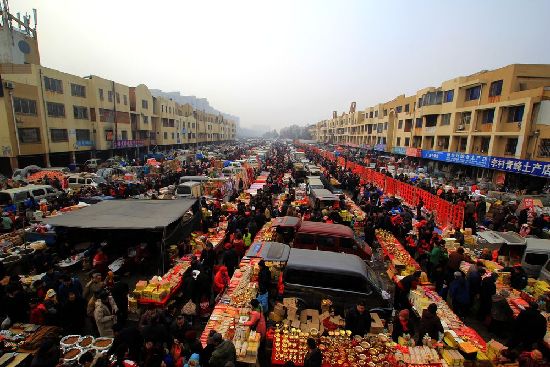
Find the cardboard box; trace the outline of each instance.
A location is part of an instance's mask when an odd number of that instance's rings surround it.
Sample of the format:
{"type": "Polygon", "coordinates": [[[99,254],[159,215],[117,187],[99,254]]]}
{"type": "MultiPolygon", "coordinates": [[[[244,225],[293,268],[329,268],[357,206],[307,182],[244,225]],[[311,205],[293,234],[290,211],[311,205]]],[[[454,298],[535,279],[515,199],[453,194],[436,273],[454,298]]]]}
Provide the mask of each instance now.
{"type": "Polygon", "coordinates": [[[269,319],[274,321],[275,322],[281,322],[284,318],[284,317],[272,311],[272,312],[269,313],[269,319]]]}
{"type": "Polygon", "coordinates": [[[273,311],[274,313],[282,317],[286,316],[285,315],[285,310],[283,304],[279,303],[278,303],[274,305],[273,311]]]}
{"type": "Polygon", "coordinates": [[[295,297],[288,297],[283,299],[283,305],[288,308],[289,307],[297,307],[297,301],[295,297]]]}
{"type": "Polygon", "coordinates": [[[384,328],[384,325],[378,314],[374,313],[371,313],[371,320],[372,320],[371,324],[370,333],[374,334],[378,334],[383,332],[384,328]]]}
{"type": "Polygon", "coordinates": [[[290,325],[291,327],[299,329],[301,324],[300,321],[295,319],[291,321],[291,325],[290,325]]]}
{"type": "Polygon", "coordinates": [[[302,310],[300,314],[300,322],[305,323],[309,320],[314,320],[315,318],[318,322],[319,318],[319,314],[318,310],[312,309],[304,309],[306,310],[302,310]]]}

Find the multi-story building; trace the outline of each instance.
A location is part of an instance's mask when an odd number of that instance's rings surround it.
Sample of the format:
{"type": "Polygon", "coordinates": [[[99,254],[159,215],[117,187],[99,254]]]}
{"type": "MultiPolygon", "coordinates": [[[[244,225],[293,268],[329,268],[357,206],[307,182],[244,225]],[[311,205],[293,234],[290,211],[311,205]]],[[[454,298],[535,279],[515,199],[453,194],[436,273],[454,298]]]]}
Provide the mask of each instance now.
{"type": "Polygon", "coordinates": [[[179,104],[171,99],[153,96],[148,87],[142,84],[131,87],[95,75],[80,77],[41,66],[36,38],[36,29],[31,28],[29,18],[20,21],[4,10],[0,19],[0,172],[8,174],[15,168],[35,164],[41,166],[65,166],[73,162],[83,162],[91,157],[105,158],[116,155],[138,156],[152,149],[164,150],[185,145],[234,140],[236,132],[236,123],[217,115],[196,110],[189,104],[179,104]],[[21,24],[21,29],[12,25],[13,22],[21,24]],[[12,41],[18,41],[18,46],[14,46],[12,41]]]}
{"type": "Polygon", "coordinates": [[[332,118],[318,122],[312,132],[317,141],[356,146],[439,161],[459,163],[468,166],[550,178],[550,156],[550,65],[532,65],[514,64],[497,69],[444,81],[441,86],[421,89],[413,96],[401,95],[394,99],[356,112],[354,102],[349,112],[338,115],[335,111],[332,118]]]}

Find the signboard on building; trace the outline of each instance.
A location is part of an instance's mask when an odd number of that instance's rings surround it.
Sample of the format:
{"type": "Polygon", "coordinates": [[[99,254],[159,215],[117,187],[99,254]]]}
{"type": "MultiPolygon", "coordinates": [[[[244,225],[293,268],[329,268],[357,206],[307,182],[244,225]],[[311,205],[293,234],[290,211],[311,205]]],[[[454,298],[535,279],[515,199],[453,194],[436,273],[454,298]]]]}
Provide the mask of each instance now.
{"type": "Polygon", "coordinates": [[[406,150],[406,154],[407,156],[416,157],[421,157],[422,155],[422,150],[418,148],[407,148],[406,150]]]}
{"type": "Polygon", "coordinates": [[[550,177],[550,162],[535,161],[529,160],[525,160],[512,158],[496,157],[490,157],[488,168],[494,169],[511,173],[526,174],[541,177],[550,177]]]}
{"type": "Polygon", "coordinates": [[[93,142],[89,140],[77,140],[76,143],[77,147],[86,147],[93,146],[93,142]]]}
{"type": "Polygon", "coordinates": [[[144,145],[143,140],[118,140],[113,143],[113,147],[116,149],[121,148],[127,148],[140,147],[144,145]]]}
{"type": "Polygon", "coordinates": [[[489,164],[490,156],[485,156],[472,154],[468,154],[456,152],[445,152],[429,150],[421,150],[421,157],[423,158],[435,160],[452,163],[456,163],[473,166],[485,168],[489,168],[489,164]]]}
{"type": "Polygon", "coordinates": [[[406,155],[407,148],[405,147],[393,147],[391,152],[394,154],[406,155]]]}
{"type": "Polygon", "coordinates": [[[374,146],[374,150],[377,151],[385,152],[386,150],[386,145],[384,144],[377,144],[374,146]]]}

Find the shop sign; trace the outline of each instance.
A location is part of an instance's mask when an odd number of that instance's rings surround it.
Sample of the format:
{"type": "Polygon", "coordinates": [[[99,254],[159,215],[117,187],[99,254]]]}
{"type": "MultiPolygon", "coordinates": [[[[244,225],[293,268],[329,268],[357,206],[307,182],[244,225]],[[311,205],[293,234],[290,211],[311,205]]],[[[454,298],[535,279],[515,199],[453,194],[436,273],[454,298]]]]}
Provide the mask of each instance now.
{"type": "Polygon", "coordinates": [[[89,140],[79,140],[75,142],[78,147],[84,147],[93,146],[93,142],[89,140]]]}
{"type": "Polygon", "coordinates": [[[391,152],[394,154],[406,155],[407,149],[406,147],[393,147],[391,152]]]}
{"type": "Polygon", "coordinates": [[[386,150],[386,145],[384,144],[377,144],[374,146],[374,150],[377,151],[385,152],[386,150]]]}
{"type": "Polygon", "coordinates": [[[142,140],[118,140],[114,142],[113,147],[117,149],[120,148],[126,148],[139,147],[144,145],[142,140]]]}
{"type": "Polygon", "coordinates": [[[550,162],[535,161],[529,160],[525,160],[512,158],[494,157],[490,157],[488,168],[494,169],[507,172],[513,173],[526,174],[541,177],[550,177],[550,162]]]}
{"type": "Polygon", "coordinates": [[[418,148],[407,148],[406,150],[406,154],[407,156],[416,157],[421,157],[422,155],[422,150],[418,148]]]}
{"type": "Polygon", "coordinates": [[[452,163],[455,163],[473,166],[485,168],[489,168],[489,161],[491,157],[487,156],[454,152],[445,152],[429,150],[422,150],[421,155],[422,158],[430,159],[435,160],[452,163]]]}

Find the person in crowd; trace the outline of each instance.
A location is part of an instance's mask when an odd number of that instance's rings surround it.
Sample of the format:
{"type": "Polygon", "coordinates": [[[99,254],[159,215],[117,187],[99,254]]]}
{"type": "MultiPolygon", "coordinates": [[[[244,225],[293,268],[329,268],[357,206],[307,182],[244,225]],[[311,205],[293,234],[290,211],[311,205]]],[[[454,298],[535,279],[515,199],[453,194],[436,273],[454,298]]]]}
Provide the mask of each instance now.
{"type": "Polygon", "coordinates": [[[151,340],[146,339],[141,353],[141,359],[140,366],[147,367],[161,367],[164,359],[165,354],[162,347],[158,345],[151,340]]]}
{"type": "Polygon", "coordinates": [[[206,345],[199,354],[200,354],[200,358],[199,358],[202,367],[209,367],[210,363],[209,362],[213,352],[216,347],[215,342],[214,344],[213,336],[218,333],[214,330],[210,330],[209,334],[208,335],[206,345]]]}
{"type": "Polygon", "coordinates": [[[496,293],[496,282],[498,275],[494,271],[491,275],[486,277],[482,279],[480,288],[479,307],[478,315],[479,319],[483,321],[486,325],[490,325],[490,319],[492,304],[492,298],[496,293]]]}
{"type": "Polygon", "coordinates": [[[104,285],[103,281],[101,279],[101,273],[94,273],[93,272],[92,277],[84,287],[84,291],[82,295],[86,301],[89,301],[92,296],[97,292],[103,289],[104,285]]]}
{"type": "Polygon", "coordinates": [[[58,326],[60,322],[60,306],[57,298],[57,294],[54,289],[49,289],[46,294],[44,301],[44,305],[47,311],[46,316],[46,324],[52,326],[58,326]]]}
{"type": "Polygon", "coordinates": [[[242,234],[239,230],[238,232],[236,232],[234,236],[234,240],[232,241],[232,245],[234,248],[237,254],[239,259],[243,256],[244,256],[245,249],[245,245],[242,234]]]}
{"type": "Polygon", "coordinates": [[[250,320],[244,323],[245,326],[250,326],[252,330],[256,330],[260,334],[263,339],[266,334],[266,321],[264,316],[263,311],[258,300],[253,298],[250,303],[252,310],[250,314],[250,320]]]}
{"type": "Polygon", "coordinates": [[[68,299],[69,293],[73,293],[79,298],[81,298],[83,294],[83,289],[81,283],[77,277],[71,277],[68,275],[64,274],[60,276],[61,283],[58,289],[57,295],[59,300],[60,304],[64,304],[68,299]]]}
{"type": "MultiPolygon", "coordinates": [[[[240,252],[239,255],[240,257],[244,256],[245,253],[248,249],[252,243],[253,238],[251,232],[249,232],[249,228],[247,226],[243,231],[242,238],[244,246],[242,255],[240,252]]],[[[258,223],[256,222],[258,221],[254,220],[249,221],[252,223],[253,222],[258,223]]],[[[259,220],[263,223],[264,221],[263,219],[259,220]]],[[[260,215],[261,219],[262,218],[264,217],[260,215]]],[[[259,226],[258,224],[255,225],[259,226]]]]}
{"type": "Polygon", "coordinates": [[[449,294],[451,298],[453,310],[457,316],[462,317],[466,315],[468,308],[470,304],[470,292],[468,286],[469,283],[466,280],[463,273],[460,271],[454,272],[454,280],[450,283],[449,288],[449,294]]]}
{"type": "Polygon", "coordinates": [[[223,263],[227,269],[228,274],[230,278],[232,277],[235,270],[238,267],[239,263],[239,256],[233,245],[230,244],[232,243],[226,243],[224,247],[225,247],[225,250],[223,254],[223,263]]]}
{"type": "Polygon", "coordinates": [[[41,325],[45,325],[46,319],[47,310],[43,302],[38,298],[32,298],[29,303],[30,307],[30,311],[29,322],[32,324],[41,325]]]}
{"type": "Polygon", "coordinates": [[[106,290],[102,290],[99,294],[95,304],[94,317],[100,336],[113,337],[114,335],[113,327],[116,322],[116,316],[117,308],[115,303],[113,299],[110,295],[106,290]]]}
{"type": "Polygon", "coordinates": [[[113,299],[114,300],[118,310],[116,314],[117,318],[117,323],[121,325],[121,326],[125,326],[128,316],[128,301],[129,287],[127,283],[120,281],[116,281],[112,287],[110,292],[113,299]]]}
{"type": "Polygon", "coordinates": [[[99,248],[93,258],[93,266],[96,271],[103,275],[107,272],[108,260],[108,258],[101,248],[99,248]]]}
{"type": "Polygon", "coordinates": [[[169,329],[170,339],[172,341],[185,342],[188,338],[187,334],[190,329],[188,326],[184,315],[178,315],[175,320],[171,324],[169,329]]]}
{"type": "Polygon", "coordinates": [[[547,322],[545,317],[540,312],[538,309],[538,304],[535,302],[530,302],[529,307],[521,311],[514,322],[513,329],[514,331],[511,338],[506,345],[510,348],[514,348],[518,347],[522,350],[531,350],[533,346],[541,344],[546,333],[547,322]]]}
{"type": "Polygon", "coordinates": [[[76,334],[81,333],[84,327],[86,319],[86,301],[80,296],[76,294],[74,290],[69,290],[67,298],[65,302],[61,304],[61,310],[60,319],[66,334],[76,334]]]}
{"type": "Polygon", "coordinates": [[[414,326],[409,317],[410,315],[408,309],[403,309],[396,315],[393,321],[392,340],[398,342],[399,337],[403,337],[407,335],[414,338],[414,326]]]}
{"type": "Polygon", "coordinates": [[[470,258],[466,255],[463,247],[458,247],[455,251],[450,253],[448,257],[447,269],[448,275],[448,279],[450,282],[453,278],[455,272],[460,271],[460,265],[462,261],[472,262],[470,258]]]}
{"type": "Polygon", "coordinates": [[[304,359],[304,367],[321,367],[323,358],[321,350],[317,346],[317,344],[314,338],[309,337],[307,340],[307,344],[308,350],[304,359]]]}
{"type": "Polygon", "coordinates": [[[228,274],[228,270],[226,266],[220,266],[214,278],[213,290],[215,295],[217,295],[221,293],[228,285],[230,281],[229,275],[228,274]]]}
{"type": "Polygon", "coordinates": [[[272,278],[270,269],[269,268],[265,263],[263,259],[258,262],[258,265],[260,269],[258,275],[258,282],[259,294],[264,294],[269,291],[271,283],[271,278],[272,278]]]}
{"type": "Polygon", "coordinates": [[[429,255],[428,264],[427,262],[428,268],[428,274],[429,278],[433,280],[434,270],[446,262],[448,258],[447,253],[445,249],[445,240],[437,241],[435,245],[432,249],[429,255]]]}
{"type": "Polygon", "coordinates": [[[57,367],[61,356],[61,351],[59,346],[59,342],[51,338],[46,338],[42,343],[33,358],[30,364],[31,367],[57,367]]]}
{"type": "Polygon", "coordinates": [[[479,294],[480,290],[482,277],[484,276],[486,271],[484,265],[482,261],[478,260],[475,264],[471,264],[466,274],[466,278],[469,291],[470,295],[470,300],[473,304],[479,294]]]}
{"type": "Polygon", "coordinates": [[[346,329],[351,331],[352,335],[356,335],[363,336],[370,332],[371,324],[372,320],[370,314],[366,309],[366,303],[363,301],[359,301],[355,306],[348,311],[345,319],[345,323],[346,329]]]}
{"type": "Polygon", "coordinates": [[[215,333],[212,337],[212,341],[215,348],[209,360],[209,366],[214,367],[223,367],[229,362],[236,364],[236,351],[232,341],[228,340],[224,340],[221,334],[215,333]]]}
{"type": "MultiPolygon", "coordinates": [[[[522,290],[527,286],[528,282],[528,277],[525,271],[522,266],[519,264],[517,265],[516,265],[511,268],[510,283],[512,287],[513,288],[517,290],[522,290]]],[[[504,268],[506,269],[504,270],[510,270],[508,269],[504,268]]]]}
{"type": "Polygon", "coordinates": [[[124,328],[118,323],[113,326],[114,339],[113,343],[109,350],[110,355],[111,354],[116,352],[120,346],[128,346],[128,359],[135,361],[139,360],[141,348],[143,342],[143,338],[140,332],[137,328],[132,326],[124,328]]]}
{"type": "Polygon", "coordinates": [[[420,320],[418,329],[419,329],[418,337],[417,341],[417,345],[422,345],[423,338],[427,335],[432,339],[439,340],[439,333],[443,333],[443,327],[439,318],[437,315],[437,306],[435,303],[431,303],[423,312],[420,320]]]}
{"type": "Polygon", "coordinates": [[[216,253],[211,242],[207,242],[206,244],[206,248],[204,248],[201,252],[200,259],[200,263],[201,263],[203,267],[203,271],[209,272],[210,276],[213,272],[214,265],[216,264],[216,253]]]}
{"type": "Polygon", "coordinates": [[[421,277],[421,271],[415,271],[414,273],[406,276],[398,283],[395,289],[395,296],[396,308],[399,309],[410,308],[409,300],[408,299],[411,289],[416,289],[421,277]]]}

